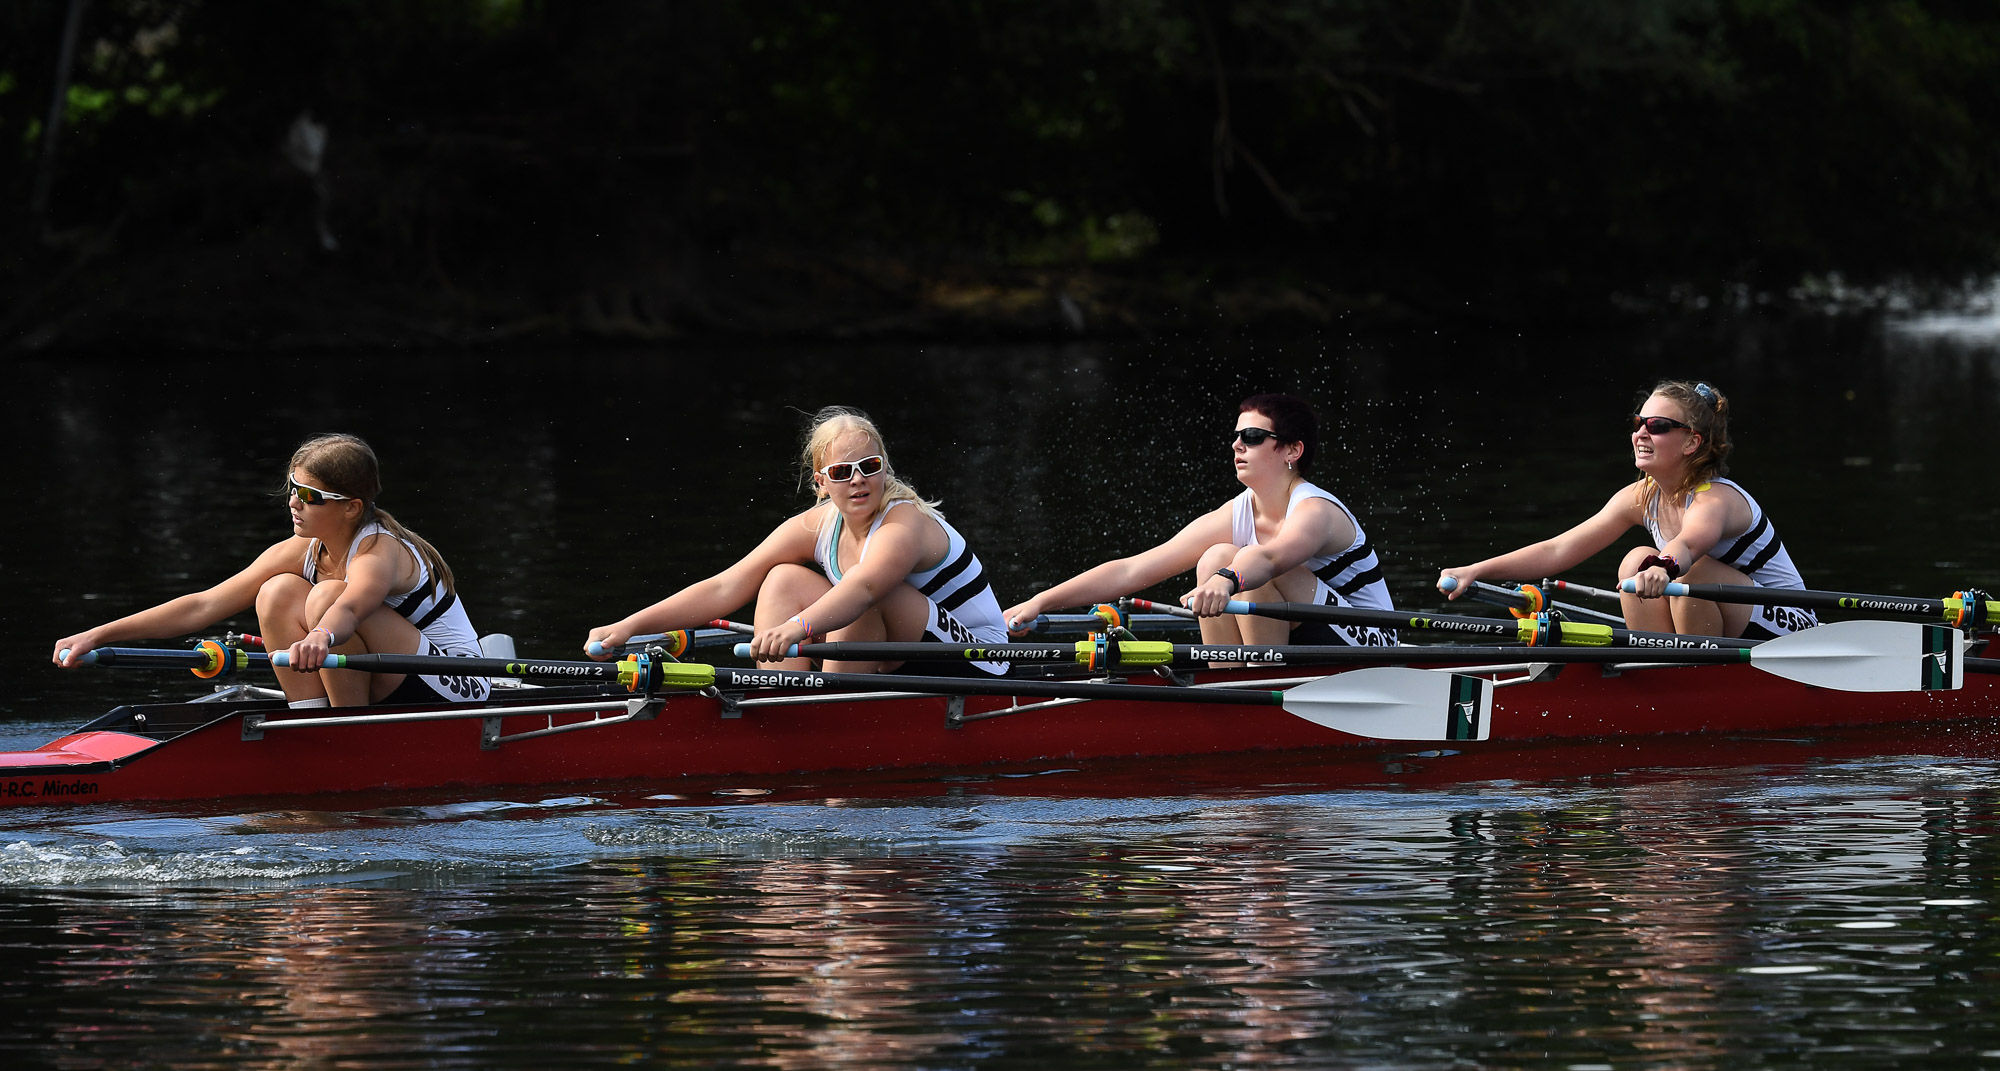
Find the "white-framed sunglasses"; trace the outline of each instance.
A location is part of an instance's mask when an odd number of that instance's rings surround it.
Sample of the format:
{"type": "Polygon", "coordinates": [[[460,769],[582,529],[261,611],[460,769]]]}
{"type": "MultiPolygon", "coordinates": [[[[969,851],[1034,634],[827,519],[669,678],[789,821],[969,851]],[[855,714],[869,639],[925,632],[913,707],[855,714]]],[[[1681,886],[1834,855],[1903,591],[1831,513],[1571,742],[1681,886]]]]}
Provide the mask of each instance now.
{"type": "Polygon", "coordinates": [[[882,472],[885,466],[885,458],[880,455],[872,455],[850,462],[838,462],[832,463],[819,470],[819,474],[832,483],[848,483],[857,476],[864,477],[872,477],[882,472]]]}
{"type": "Polygon", "coordinates": [[[304,505],[317,505],[327,501],[344,501],[351,500],[352,496],[326,491],[299,483],[288,476],[287,481],[287,494],[298,498],[304,505]]]}

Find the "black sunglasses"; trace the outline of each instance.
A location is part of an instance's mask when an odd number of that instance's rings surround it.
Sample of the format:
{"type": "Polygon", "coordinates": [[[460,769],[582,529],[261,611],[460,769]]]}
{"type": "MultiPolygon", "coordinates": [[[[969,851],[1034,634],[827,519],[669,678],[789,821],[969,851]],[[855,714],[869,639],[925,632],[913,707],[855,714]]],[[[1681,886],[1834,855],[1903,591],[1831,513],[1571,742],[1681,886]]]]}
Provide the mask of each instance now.
{"type": "Polygon", "coordinates": [[[1263,444],[1266,440],[1276,438],[1276,433],[1270,430],[1256,427],[1250,427],[1236,430],[1233,436],[1233,440],[1239,440],[1248,446],[1254,447],[1263,444]]]}
{"type": "Polygon", "coordinates": [[[1689,424],[1662,416],[1646,416],[1635,414],[1632,419],[1632,427],[1635,432],[1643,426],[1650,435],[1663,435],[1675,428],[1693,430],[1689,424]]]}

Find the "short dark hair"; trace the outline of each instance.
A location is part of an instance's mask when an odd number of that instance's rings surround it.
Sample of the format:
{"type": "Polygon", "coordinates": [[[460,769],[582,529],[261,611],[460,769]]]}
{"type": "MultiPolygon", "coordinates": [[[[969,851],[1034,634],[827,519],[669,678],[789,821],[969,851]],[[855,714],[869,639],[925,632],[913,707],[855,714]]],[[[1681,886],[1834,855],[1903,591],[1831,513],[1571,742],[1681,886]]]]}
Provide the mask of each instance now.
{"type": "Polygon", "coordinates": [[[1239,406],[1238,413],[1256,412],[1270,419],[1273,431],[1280,442],[1299,442],[1303,449],[1295,468],[1302,474],[1308,471],[1316,452],[1318,434],[1316,417],[1306,403],[1291,395],[1279,393],[1263,393],[1246,398],[1239,406]]]}

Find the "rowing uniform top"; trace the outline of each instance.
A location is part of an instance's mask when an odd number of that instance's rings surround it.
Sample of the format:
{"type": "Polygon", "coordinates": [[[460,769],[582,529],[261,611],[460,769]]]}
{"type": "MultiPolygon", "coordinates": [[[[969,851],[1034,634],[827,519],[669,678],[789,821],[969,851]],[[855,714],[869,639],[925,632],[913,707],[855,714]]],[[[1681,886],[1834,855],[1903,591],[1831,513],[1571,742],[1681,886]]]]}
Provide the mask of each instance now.
{"type": "MultiPolygon", "coordinates": [[[[1805,590],[1804,582],[1769,519],[1753,497],[1735,481],[1717,477],[1696,487],[1683,504],[1684,510],[1696,494],[1719,484],[1734,489],[1750,507],[1752,521],[1741,535],[1721,541],[1705,555],[1742,573],[1758,587],[1805,590]]],[[[1764,640],[1817,625],[1816,614],[1806,609],[1761,605],[1752,607],[1750,620],[1743,637],[1764,640]]],[[[1647,498],[1644,522],[1656,548],[1664,550],[1669,540],[1661,533],[1658,510],[1661,495],[1655,494],[1647,498]]]]}
{"type": "MultiPolygon", "coordinates": [[[[1310,482],[1301,481],[1293,488],[1286,510],[1287,519],[1301,501],[1314,498],[1327,500],[1347,515],[1355,534],[1353,542],[1338,554],[1311,557],[1302,564],[1319,579],[1323,587],[1339,597],[1338,602],[1321,599],[1332,604],[1386,610],[1394,609],[1379,560],[1357,518],[1337,497],[1310,482]]],[[[1255,528],[1253,492],[1246,488],[1232,503],[1232,542],[1239,547],[1259,544],[1255,528]]]]}
{"type": "MultiPolygon", "coordinates": [[[[1757,586],[1791,589],[1805,589],[1805,584],[1769,519],[1753,497],[1736,482],[1725,478],[1715,478],[1696,487],[1682,504],[1683,510],[1692,503],[1695,494],[1717,485],[1729,487],[1741,495],[1751,511],[1751,522],[1744,532],[1732,540],[1727,537],[1708,552],[1707,556],[1744,574],[1757,586]]],[[[1645,525],[1657,548],[1664,549],[1669,541],[1661,532],[1658,514],[1660,495],[1648,496],[1645,513],[1645,525]]]]}
{"type": "MultiPolygon", "coordinates": [[[[977,556],[972,552],[962,534],[940,516],[932,515],[949,541],[946,552],[937,566],[910,573],[906,580],[930,601],[933,610],[926,633],[943,642],[958,644],[997,644],[1010,642],[1002,610],[977,556]]],[[[835,509],[831,521],[820,529],[813,556],[831,582],[839,583],[842,578],[836,547],[845,522],[841,514],[835,509]]],[[[869,543],[892,509],[913,503],[899,499],[886,505],[872,521],[855,564],[865,559],[869,543]]],[[[1004,663],[973,663],[990,673],[1004,672],[1004,663]]]]}
{"type": "MultiPolygon", "coordinates": [[[[1301,501],[1314,498],[1327,500],[1346,514],[1354,530],[1354,542],[1336,554],[1310,557],[1302,565],[1316,577],[1313,601],[1322,605],[1394,610],[1379,561],[1358,519],[1335,495],[1303,479],[1292,490],[1286,509],[1287,519],[1301,501]]],[[[1342,644],[1356,646],[1394,646],[1399,640],[1394,630],[1365,626],[1314,622],[1293,626],[1290,642],[1294,644],[1342,644]]],[[[1239,547],[1257,545],[1253,492],[1246,488],[1232,503],[1232,542],[1239,547]]]]}
{"type": "MultiPolygon", "coordinates": [[[[427,560],[409,541],[398,538],[378,522],[370,522],[358,531],[346,554],[350,563],[362,540],[378,534],[397,540],[410,554],[418,570],[417,582],[406,592],[385,596],[384,605],[410,622],[424,638],[426,649],[420,653],[472,658],[482,654],[477,635],[461,601],[429,572],[427,560]]],[[[484,677],[435,676],[418,675],[445,699],[456,701],[484,701],[490,685],[484,677]]],[[[313,539],[306,550],[303,574],[308,583],[317,583],[316,557],[321,541],[313,539]]]]}

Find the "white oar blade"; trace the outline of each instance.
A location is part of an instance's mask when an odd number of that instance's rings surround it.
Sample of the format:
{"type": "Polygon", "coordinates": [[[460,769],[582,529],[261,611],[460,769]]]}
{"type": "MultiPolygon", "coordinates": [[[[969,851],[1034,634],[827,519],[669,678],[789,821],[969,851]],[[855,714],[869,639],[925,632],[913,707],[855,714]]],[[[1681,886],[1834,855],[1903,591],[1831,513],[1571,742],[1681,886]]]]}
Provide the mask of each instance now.
{"type": "Polygon", "coordinates": [[[1954,690],[1963,687],[1962,633],[1942,624],[1870,620],[1858,620],[1825,624],[1768,641],[1752,649],[1751,663],[1766,672],[1818,687],[1852,692],[1880,692],[1954,690]]]}
{"type": "Polygon", "coordinates": [[[1362,737],[1390,740],[1452,741],[1489,739],[1493,684],[1486,678],[1406,667],[1371,667],[1331,675],[1297,686],[1285,693],[1284,706],[1288,712],[1323,726],[1362,737]]]}

